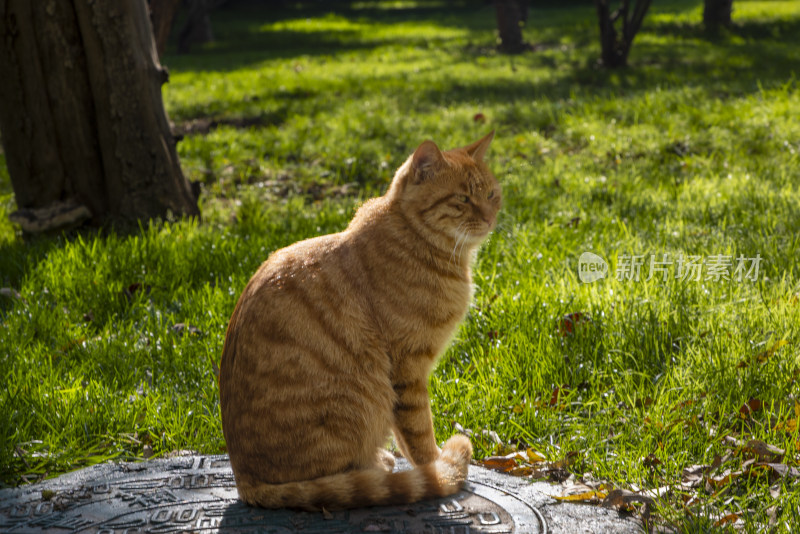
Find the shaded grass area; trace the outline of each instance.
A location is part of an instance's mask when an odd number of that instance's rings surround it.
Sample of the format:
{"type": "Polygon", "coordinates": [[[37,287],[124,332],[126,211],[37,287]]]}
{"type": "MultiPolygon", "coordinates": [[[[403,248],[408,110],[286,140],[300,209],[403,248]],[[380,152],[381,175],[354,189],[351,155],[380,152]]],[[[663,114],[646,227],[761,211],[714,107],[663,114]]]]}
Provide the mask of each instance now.
{"type": "MultiPolygon", "coordinates": [[[[797,67],[800,7],[794,2],[736,2],[735,29],[712,38],[702,33],[699,3],[678,1],[654,5],[633,48],[630,69],[608,72],[598,68],[595,20],[591,5],[534,9],[526,35],[538,52],[509,58],[495,54],[492,7],[397,3],[390,9],[367,3],[266,12],[245,5],[215,13],[216,42],[188,56],[165,58],[172,74],[164,96],[171,118],[186,135],[178,147],[186,175],[203,183],[203,222],[154,223],[132,231],[109,230],[24,241],[8,223],[0,223],[0,286],[16,290],[0,296],[0,368],[8,388],[0,394],[0,481],[11,486],[111,458],[135,458],[187,449],[213,454],[224,450],[214,374],[228,317],[249,276],[271,251],[302,238],[343,229],[360,200],[382,192],[396,167],[426,137],[449,149],[498,130],[489,159],[504,188],[505,204],[498,229],[481,251],[475,270],[476,303],[431,380],[438,439],[452,435],[455,422],[471,431],[479,458],[499,451],[482,430],[495,431],[504,444],[538,449],[549,459],[571,458],[570,471],[632,488],[672,487],[659,508],[662,516],[687,531],[712,527],[728,514],[737,514],[748,530],[767,524],[772,507],[780,508],[780,529],[800,522],[800,489],[793,477],[742,476],[721,487],[680,489],[685,467],[712,463],[732,448],[725,436],[761,440],[786,450],[782,463],[798,465],[798,272],[800,219],[797,67]],[[730,257],[729,279],[676,277],[678,257],[730,257]],[[578,257],[589,250],[609,262],[609,277],[586,285],[578,279],[578,257]],[[762,258],[758,273],[735,280],[738,259],[762,258]],[[624,278],[624,267],[636,255],[644,262],[639,280],[624,278]],[[563,316],[578,313],[589,318],[564,336],[563,316]],[[671,262],[647,281],[650,257],[671,262]],[[743,404],[759,400],[759,409],[742,415],[743,404]]],[[[5,170],[0,181],[0,220],[5,221],[13,203],[5,170]]],[[[726,466],[738,470],[745,454],[738,451],[726,466]]]]}

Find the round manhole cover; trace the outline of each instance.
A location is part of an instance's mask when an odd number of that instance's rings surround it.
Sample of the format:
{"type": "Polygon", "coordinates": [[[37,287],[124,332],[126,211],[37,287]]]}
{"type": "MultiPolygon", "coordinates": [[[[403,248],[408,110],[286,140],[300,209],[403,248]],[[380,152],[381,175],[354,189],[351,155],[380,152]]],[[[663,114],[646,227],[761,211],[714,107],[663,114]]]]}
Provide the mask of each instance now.
{"type": "Polygon", "coordinates": [[[452,497],[402,506],[366,508],[326,514],[252,508],[238,501],[229,461],[223,456],[198,456],[129,464],[107,464],[87,469],[33,486],[0,491],[0,531],[9,533],[72,532],[93,532],[111,534],[194,532],[231,532],[271,534],[381,532],[389,533],[458,534],[545,533],[547,525],[538,510],[523,500],[505,492],[484,477],[480,482],[471,477],[467,488],[452,497]]]}

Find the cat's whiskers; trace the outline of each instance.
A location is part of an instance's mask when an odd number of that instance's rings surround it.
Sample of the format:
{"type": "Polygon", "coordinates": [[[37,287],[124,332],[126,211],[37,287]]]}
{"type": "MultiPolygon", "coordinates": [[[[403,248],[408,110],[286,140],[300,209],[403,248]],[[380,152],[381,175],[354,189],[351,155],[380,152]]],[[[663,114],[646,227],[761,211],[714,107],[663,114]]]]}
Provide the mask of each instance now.
{"type": "Polygon", "coordinates": [[[462,259],[462,255],[468,241],[471,236],[470,235],[469,229],[470,223],[466,222],[468,223],[464,223],[464,226],[468,228],[464,231],[464,238],[462,241],[460,249],[458,255],[460,262],[462,259]]]}
{"type": "Polygon", "coordinates": [[[456,259],[460,262],[461,260],[461,250],[466,242],[468,237],[468,233],[462,230],[466,225],[466,222],[461,222],[457,227],[455,231],[455,241],[448,265],[449,266],[453,264],[453,260],[456,259]]]}

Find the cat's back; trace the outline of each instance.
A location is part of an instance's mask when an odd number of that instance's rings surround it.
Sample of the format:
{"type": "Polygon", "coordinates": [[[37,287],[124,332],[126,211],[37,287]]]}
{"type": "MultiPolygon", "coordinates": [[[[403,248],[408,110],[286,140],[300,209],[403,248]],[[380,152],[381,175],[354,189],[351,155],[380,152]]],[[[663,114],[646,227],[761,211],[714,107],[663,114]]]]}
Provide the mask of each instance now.
{"type": "Polygon", "coordinates": [[[370,451],[381,444],[353,424],[353,420],[369,421],[369,428],[381,426],[390,413],[391,399],[388,383],[388,361],[376,350],[374,329],[357,284],[349,242],[345,232],[309,239],[274,252],[251,279],[239,300],[228,328],[220,370],[220,391],[224,434],[235,472],[250,474],[254,479],[282,482],[342,471],[351,458],[345,451],[365,446],[370,451]],[[340,447],[343,453],[334,455],[330,463],[309,467],[309,459],[324,455],[325,448],[340,447]],[[336,428],[347,432],[347,436],[338,436],[336,428]],[[301,442],[306,450],[301,453],[297,448],[301,442]]]}
{"type": "MultiPolygon", "coordinates": [[[[239,300],[229,327],[229,334],[236,334],[231,341],[235,342],[245,333],[245,342],[271,335],[271,342],[258,345],[260,355],[265,347],[290,341],[299,335],[298,325],[307,325],[307,332],[319,332],[322,337],[330,337],[330,332],[342,332],[346,338],[355,338],[347,335],[348,331],[363,328],[363,303],[354,273],[355,266],[346,233],[342,232],[313,238],[298,242],[274,252],[259,268],[248,283],[239,300]],[[357,322],[348,327],[346,319],[357,322]]],[[[346,345],[352,345],[355,339],[340,340],[346,345]]]]}

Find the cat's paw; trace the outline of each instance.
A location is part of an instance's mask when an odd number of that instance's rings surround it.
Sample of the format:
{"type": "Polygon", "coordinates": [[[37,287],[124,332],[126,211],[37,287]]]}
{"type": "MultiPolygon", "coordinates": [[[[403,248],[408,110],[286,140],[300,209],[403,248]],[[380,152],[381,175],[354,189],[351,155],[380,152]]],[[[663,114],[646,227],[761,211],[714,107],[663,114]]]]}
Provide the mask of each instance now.
{"type": "Polygon", "coordinates": [[[472,446],[468,437],[463,435],[454,435],[445,442],[439,457],[446,460],[450,463],[458,465],[468,465],[472,456],[472,446]]]}
{"type": "Polygon", "coordinates": [[[472,455],[472,447],[468,437],[461,435],[455,435],[446,441],[443,447],[439,458],[436,463],[438,478],[440,486],[446,489],[444,494],[450,494],[456,491],[467,479],[469,466],[472,455]]]}
{"type": "Polygon", "coordinates": [[[377,450],[376,461],[376,465],[379,469],[383,469],[388,472],[392,472],[395,466],[395,458],[393,454],[389,451],[385,449],[381,448],[377,450]]]}

